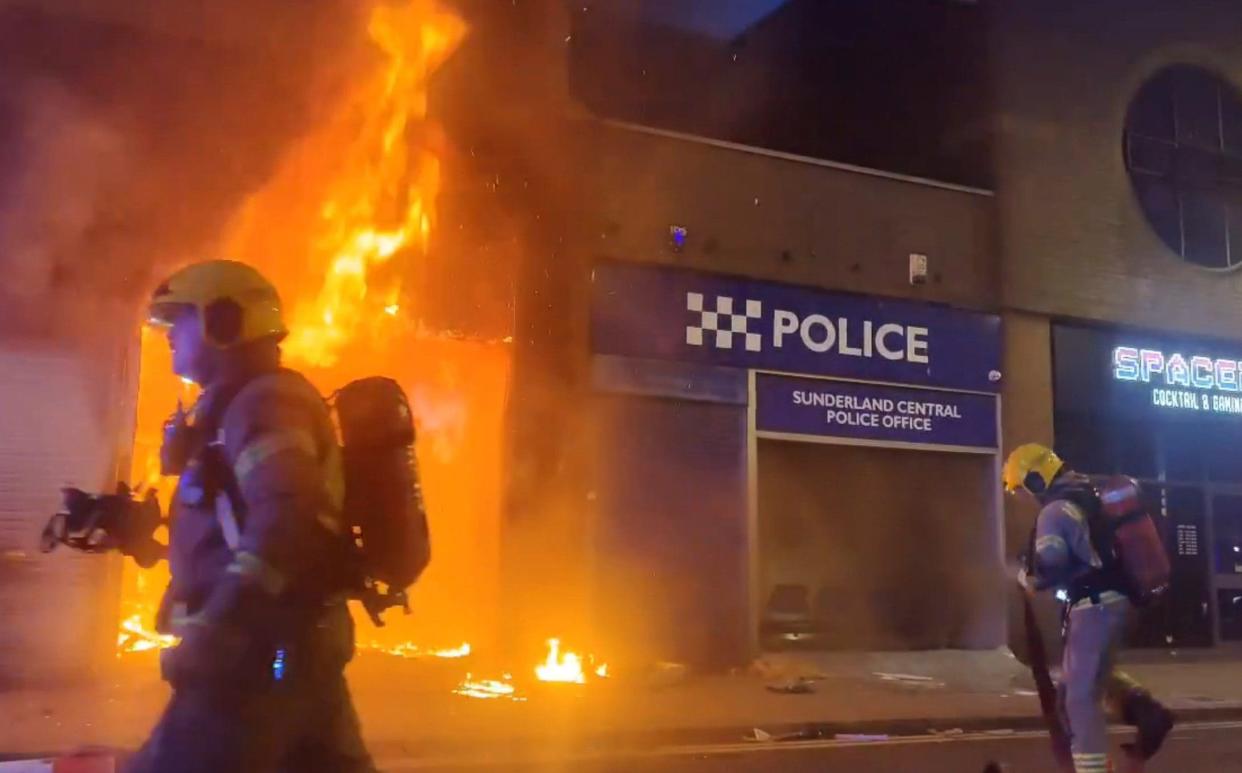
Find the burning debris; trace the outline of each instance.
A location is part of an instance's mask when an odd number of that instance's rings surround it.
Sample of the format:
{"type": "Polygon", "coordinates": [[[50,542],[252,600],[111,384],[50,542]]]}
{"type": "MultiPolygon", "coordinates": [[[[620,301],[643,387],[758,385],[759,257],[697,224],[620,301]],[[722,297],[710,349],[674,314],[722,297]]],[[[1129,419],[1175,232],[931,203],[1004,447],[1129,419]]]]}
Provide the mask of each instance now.
{"type": "MultiPolygon", "coordinates": [[[[553,638],[547,640],[548,652],[545,662],[535,668],[537,679],[546,682],[563,682],[583,684],[587,681],[582,665],[582,658],[577,654],[572,652],[560,653],[560,639],[553,638]]],[[[607,678],[607,663],[596,666],[593,673],[600,678],[607,678]]],[[[589,660],[594,661],[593,655],[589,660]]]]}
{"type": "Polygon", "coordinates": [[[117,639],[117,658],[126,653],[135,653],[166,648],[177,645],[178,640],[175,636],[161,634],[144,626],[140,614],[133,614],[122,621],[117,639]]]}
{"type": "Polygon", "coordinates": [[[454,694],[480,699],[506,699],[516,701],[523,701],[527,699],[516,694],[516,688],[508,681],[512,675],[505,674],[505,681],[487,679],[475,680],[471,674],[467,673],[465,679],[453,690],[454,694]]]}
{"type": "MultiPolygon", "coordinates": [[[[588,677],[605,680],[608,676],[608,666],[605,662],[595,666],[596,658],[591,654],[585,658],[574,652],[562,652],[560,639],[551,638],[546,641],[548,650],[543,662],[535,666],[534,671],[537,682],[560,684],[587,684],[588,677]],[[589,671],[583,669],[584,660],[595,667],[589,671]]],[[[462,682],[453,690],[454,694],[472,698],[489,699],[504,698],[517,701],[527,700],[518,691],[511,673],[505,673],[501,679],[476,679],[468,672],[462,682]]]]}

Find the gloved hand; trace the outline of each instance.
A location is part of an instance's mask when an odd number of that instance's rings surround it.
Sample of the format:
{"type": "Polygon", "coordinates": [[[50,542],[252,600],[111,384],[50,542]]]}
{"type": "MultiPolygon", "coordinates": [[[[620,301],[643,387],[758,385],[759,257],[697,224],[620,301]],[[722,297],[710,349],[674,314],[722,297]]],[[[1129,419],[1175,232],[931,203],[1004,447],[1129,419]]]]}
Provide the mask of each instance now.
{"type": "Polygon", "coordinates": [[[194,428],[189,424],[188,415],[179,399],[176,410],[164,423],[162,443],[160,451],[161,474],[165,476],[180,475],[184,470],[197,440],[194,428]]]}
{"type": "Polygon", "coordinates": [[[1030,575],[1025,567],[1019,569],[1017,576],[1017,583],[1028,593],[1034,592],[1035,586],[1034,578],[1030,575]]]}
{"type": "Polygon", "coordinates": [[[209,686],[225,689],[250,683],[253,677],[250,673],[253,659],[249,639],[242,631],[221,625],[211,625],[196,621],[183,627],[181,643],[160,653],[161,676],[175,689],[209,686]]]}

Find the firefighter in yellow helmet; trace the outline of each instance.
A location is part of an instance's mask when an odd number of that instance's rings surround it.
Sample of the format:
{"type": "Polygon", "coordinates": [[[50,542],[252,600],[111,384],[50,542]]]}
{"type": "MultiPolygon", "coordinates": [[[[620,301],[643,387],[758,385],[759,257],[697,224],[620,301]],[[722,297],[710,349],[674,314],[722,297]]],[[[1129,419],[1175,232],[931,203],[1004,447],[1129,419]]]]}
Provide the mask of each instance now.
{"type": "Polygon", "coordinates": [[[171,576],[158,619],[160,630],[180,637],[179,645],[162,653],[161,670],[174,691],[163,717],[131,765],[131,773],[197,773],[311,771],[350,773],[375,770],[362,742],[342,670],[353,654],[353,626],[346,607],[349,547],[341,516],[340,456],[328,410],[314,387],[300,374],[281,367],[279,343],[287,333],[277,290],[254,268],[232,261],[208,261],[186,267],[165,280],[150,297],[150,321],[168,331],[175,373],[202,386],[202,395],[187,415],[180,410],[165,424],[164,474],[180,476],[172,504],[169,552],[171,576]]]}
{"type": "Polygon", "coordinates": [[[1001,478],[1008,493],[1025,492],[1035,498],[1041,506],[1028,548],[1026,565],[1020,573],[1020,583],[1029,591],[1056,590],[1065,603],[1065,634],[1060,695],[1076,773],[1103,773],[1109,769],[1105,699],[1117,709],[1126,722],[1138,728],[1138,742],[1128,747],[1131,755],[1145,759],[1156,753],[1173,724],[1172,714],[1132,680],[1114,668],[1116,650],[1120,647],[1131,605],[1125,573],[1112,555],[1112,547],[1099,527],[1099,496],[1088,478],[1068,468],[1052,449],[1034,442],[1017,447],[1006,460],[1001,478]]]}

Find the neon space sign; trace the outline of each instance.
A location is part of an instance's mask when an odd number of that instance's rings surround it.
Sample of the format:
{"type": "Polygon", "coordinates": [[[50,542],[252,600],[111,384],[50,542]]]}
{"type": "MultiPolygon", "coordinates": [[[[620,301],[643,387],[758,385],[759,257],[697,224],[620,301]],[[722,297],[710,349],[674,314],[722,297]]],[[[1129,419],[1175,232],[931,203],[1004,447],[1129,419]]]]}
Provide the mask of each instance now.
{"type": "Polygon", "coordinates": [[[1152,384],[1151,401],[1156,407],[1218,413],[1242,414],[1242,361],[1216,358],[1199,355],[1185,356],[1180,353],[1167,354],[1158,350],[1120,346],[1113,349],[1113,377],[1119,381],[1152,384]]]}

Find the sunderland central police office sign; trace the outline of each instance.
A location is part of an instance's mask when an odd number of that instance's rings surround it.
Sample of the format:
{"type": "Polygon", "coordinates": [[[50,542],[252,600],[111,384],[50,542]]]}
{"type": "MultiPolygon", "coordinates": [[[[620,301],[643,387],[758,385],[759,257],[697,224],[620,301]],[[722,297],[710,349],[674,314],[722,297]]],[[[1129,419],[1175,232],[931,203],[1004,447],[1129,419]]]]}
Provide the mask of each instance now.
{"type": "Polygon", "coordinates": [[[998,441],[995,399],[990,395],[919,389],[766,374],[759,374],[756,383],[756,430],[768,436],[794,435],[941,447],[975,451],[994,451],[998,441]]]}
{"type": "Polygon", "coordinates": [[[820,291],[815,289],[665,268],[620,263],[599,265],[593,274],[592,347],[596,354],[690,363],[994,393],[1000,386],[1000,322],[997,316],[932,305],[820,291]]]}

